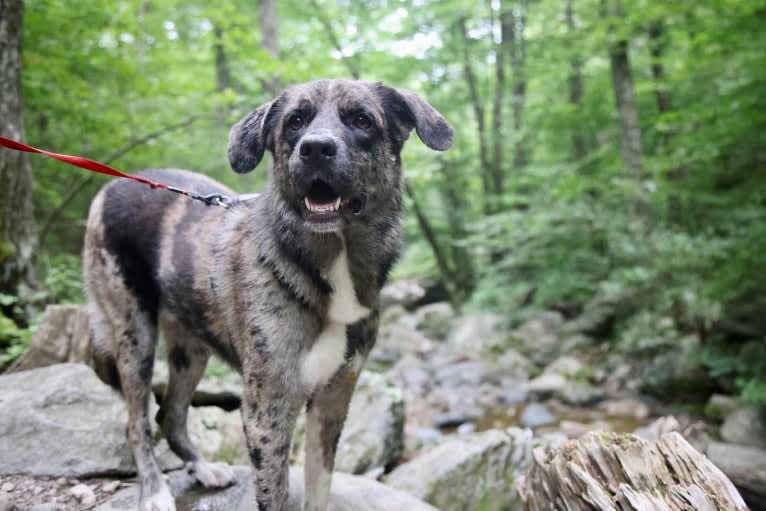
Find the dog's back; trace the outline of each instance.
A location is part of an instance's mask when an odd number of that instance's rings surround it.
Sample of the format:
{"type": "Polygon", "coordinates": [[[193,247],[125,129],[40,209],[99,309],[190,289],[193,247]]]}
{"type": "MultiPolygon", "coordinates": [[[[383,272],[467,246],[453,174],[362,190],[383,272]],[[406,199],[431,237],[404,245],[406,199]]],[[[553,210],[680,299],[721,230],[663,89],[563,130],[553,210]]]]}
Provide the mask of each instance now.
{"type": "MultiPolygon", "coordinates": [[[[91,309],[95,361],[98,374],[106,382],[119,389],[120,385],[115,356],[119,349],[118,337],[155,336],[159,311],[164,296],[160,277],[163,251],[172,251],[172,244],[176,238],[172,233],[180,224],[192,222],[218,209],[165,190],[155,190],[133,181],[117,179],[104,186],[92,203],[87,222],[83,260],[83,275],[91,309]]],[[[205,176],[177,169],[156,169],[144,171],[140,175],[205,195],[215,193],[231,195],[231,190],[205,176]]]]}

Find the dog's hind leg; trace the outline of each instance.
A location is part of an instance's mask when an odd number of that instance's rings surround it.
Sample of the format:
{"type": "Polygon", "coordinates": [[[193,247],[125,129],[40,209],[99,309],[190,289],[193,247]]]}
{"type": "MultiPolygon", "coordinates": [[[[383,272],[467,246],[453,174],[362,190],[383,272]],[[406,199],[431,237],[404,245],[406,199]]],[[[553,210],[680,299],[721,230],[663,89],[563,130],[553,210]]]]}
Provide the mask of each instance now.
{"type": "Polygon", "coordinates": [[[191,403],[193,393],[204,372],[210,353],[209,348],[184,329],[172,316],[163,314],[161,318],[161,330],[167,346],[169,369],[169,382],[159,411],[156,418],[173,452],[189,465],[192,473],[201,484],[207,488],[224,487],[230,485],[234,479],[233,471],[228,465],[221,463],[211,463],[204,459],[189,438],[187,428],[188,409],[191,403]]]}

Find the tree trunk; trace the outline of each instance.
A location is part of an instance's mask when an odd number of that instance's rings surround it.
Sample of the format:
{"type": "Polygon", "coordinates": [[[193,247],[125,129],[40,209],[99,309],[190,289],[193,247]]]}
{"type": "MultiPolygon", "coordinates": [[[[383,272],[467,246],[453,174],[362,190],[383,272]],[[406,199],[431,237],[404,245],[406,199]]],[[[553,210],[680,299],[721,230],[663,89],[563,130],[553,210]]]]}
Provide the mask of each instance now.
{"type": "Polygon", "coordinates": [[[674,432],[665,435],[656,442],[649,442],[636,436],[594,432],[586,435],[579,440],[568,442],[552,453],[544,453],[541,448],[534,449],[532,467],[518,480],[518,488],[525,511],[546,511],[554,508],[572,511],[747,511],[747,507],[732,483],[711,461],[697,451],[679,434],[674,432]]]}
{"type": "MultiPolygon", "coordinates": [[[[278,18],[276,0],[259,0],[259,22],[261,34],[261,43],[264,49],[278,61],[280,54],[278,36],[278,18]]],[[[282,86],[281,80],[276,76],[272,76],[264,81],[264,88],[272,97],[276,97],[281,92],[282,86]]]]}
{"type": "Polygon", "coordinates": [[[509,46],[510,42],[509,38],[512,31],[512,15],[505,2],[501,0],[499,13],[500,33],[499,40],[495,42],[495,91],[492,115],[492,139],[493,147],[492,164],[493,208],[496,211],[500,209],[500,203],[504,189],[504,160],[503,156],[505,143],[505,139],[503,135],[503,126],[504,114],[503,109],[506,86],[505,79],[505,58],[510,52],[509,46]]]}
{"type": "MultiPolygon", "coordinates": [[[[18,295],[34,285],[33,258],[36,245],[35,241],[32,196],[32,176],[28,159],[24,153],[0,149],[0,293],[18,295]]],[[[0,135],[21,140],[25,139],[22,115],[22,97],[21,78],[22,74],[21,39],[23,9],[22,0],[0,0],[0,92],[0,135]]]]}
{"type": "Polygon", "coordinates": [[[458,27],[462,41],[463,57],[463,73],[468,87],[471,100],[471,105],[476,121],[479,146],[480,173],[484,198],[483,211],[487,214],[493,212],[492,201],[492,180],[490,176],[492,171],[492,165],[489,159],[489,152],[485,121],[484,107],[481,94],[479,93],[477,79],[471,64],[470,43],[466,23],[466,18],[462,17],[458,21],[458,27]]]}
{"type": "MultiPolygon", "coordinates": [[[[641,136],[638,112],[635,99],[634,84],[630,65],[628,41],[620,37],[618,40],[610,44],[609,53],[613,88],[620,126],[620,143],[622,159],[632,177],[639,180],[642,169],[641,136]]],[[[623,16],[618,0],[602,0],[603,14],[609,18],[610,32],[615,30],[613,20],[623,16]]]]}
{"type": "Polygon", "coordinates": [[[667,88],[664,66],[662,61],[667,43],[664,24],[661,20],[656,20],[651,22],[648,29],[648,33],[650,41],[650,49],[652,57],[651,71],[654,82],[655,95],[658,109],[661,114],[670,111],[672,107],[671,95],[667,88]]]}
{"type": "Polygon", "coordinates": [[[461,243],[466,237],[468,233],[465,227],[466,219],[466,205],[461,196],[462,191],[465,190],[465,183],[459,169],[449,161],[444,161],[442,169],[444,177],[444,183],[440,188],[446,204],[446,214],[450,239],[449,251],[454,271],[455,301],[462,303],[470,297],[475,287],[475,278],[473,257],[468,248],[461,243]]]}
{"type": "Polygon", "coordinates": [[[510,56],[511,68],[514,79],[512,90],[512,111],[516,140],[514,148],[513,168],[518,169],[525,167],[528,162],[527,136],[524,131],[523,116],[525,107],[527,82],[525,73],[526,51],[524,33],[526,22],[526,1],[520,0],[518,13],[515,17],[512,12],[508,12],[509,19],[506,27],[508,31],[507,37],[510,47],[510,56]]]}
{"type": "MultiPolygon", "coordinates": [[[[569,100],[578,114],[581,112],[583,91],[582,65],[579,56],[572,56],[570,60],[569,93],[569,100]]],[[[587,153],[585,136],[579,130],[579,128],[575,128],[572,137],[573,158],[577,161],[584,159],[587,153]]],[[[573,44],[576,36],[576,29],[573,11],[573,0],[566,0],[565,9],[565,20],[570,38],[570,44],[573,44]]]]}

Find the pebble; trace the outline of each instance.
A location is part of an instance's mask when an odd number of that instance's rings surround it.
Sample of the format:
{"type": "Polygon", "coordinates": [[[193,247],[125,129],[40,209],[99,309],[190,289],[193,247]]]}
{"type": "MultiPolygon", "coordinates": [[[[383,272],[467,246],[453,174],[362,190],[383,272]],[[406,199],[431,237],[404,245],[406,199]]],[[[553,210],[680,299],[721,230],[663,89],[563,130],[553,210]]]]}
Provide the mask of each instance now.
{"type": "Polygon", "coordinates": [[[101,490],[104,492],[108,493],[112,493],[119,489],[121,486],[121,481],[115,480],[117,481],[113,481],[106,483],[103,484],[101,490]]]}
{"type": "Polygon", "coordinates": [[[89,506],[95,504],[96,500],[95,494],[93,490],[90,486],[83,484],[78,484],[70,489],[70,494],[72,494],[79,502],[85,506],[89,506]]]}

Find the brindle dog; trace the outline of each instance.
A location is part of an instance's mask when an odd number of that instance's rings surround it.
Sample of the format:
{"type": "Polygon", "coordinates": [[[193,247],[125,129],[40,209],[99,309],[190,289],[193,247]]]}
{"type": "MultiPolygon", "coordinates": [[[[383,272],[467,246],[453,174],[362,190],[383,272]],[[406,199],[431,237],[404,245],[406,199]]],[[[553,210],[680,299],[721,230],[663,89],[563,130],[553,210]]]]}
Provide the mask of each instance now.
{"type": "MultiPolygon", "coordinates": [[[[84,252],[84,275],[90,301],[96,363],[100,377],[122,391],[129,409],[128,435],[141,481],[140,509],[147,511],[174,511],[174,499],[153,455],[148,411],[155,346],[159,328],[167,345],[171,378],[156,419],[173,451],[186,463],[204,487],[225,487],[233,482],[229,466],[207,462],[189,440],[186,425],[188,405],[212,352],[241,372],[244,384],[242,411],[246,440],[253,468],[258,511],[285,511],[288,492],[288,452],[296,418],[305,403],[307,411],[305,511],[325,511],[336,449],[357,375],[374,343],[378,324],[379,292],[399,251],[402,183],[400,151],[413,128],[428,147],[439,151],[450,148],[453,130],[438,112],[415,94],[378,83],[341,80],[323,80],[292,87],[246,116],[231,129],[228,150],[231,167],[240,174],[254,169],[268,149],[274,158],[266,191],[258,197],[234,202],[227,210],[123,180],[110,182],[96,195],[89,213],[84,252]]],[[[179,170],[149,170],[143,175],[205,194],[233,192],[209,178],[179,170]]]]}

